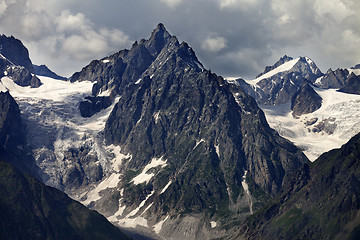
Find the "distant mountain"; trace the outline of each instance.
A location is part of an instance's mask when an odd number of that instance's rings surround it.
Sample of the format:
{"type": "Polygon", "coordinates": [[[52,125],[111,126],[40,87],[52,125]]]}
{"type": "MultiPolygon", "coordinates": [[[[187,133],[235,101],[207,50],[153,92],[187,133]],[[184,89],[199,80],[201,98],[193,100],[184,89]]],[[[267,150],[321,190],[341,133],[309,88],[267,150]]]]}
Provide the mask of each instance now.
{"type": "Polygon", "coordinates": [[[339,68],[334,71],[330,68],[325,74],[317,79],[314,84],[316,87],[324,89],[338,89],[346,87],[344,91],[351,91],[350,88],[355,87],[355,88],[352,93],[355,93],[358,88],[358,87],[354,86],[351,87],[351,85],[355,83],[354,79],[358,77],[360,74],[360,68],[359,70],[358,65],[352,68],[339,68]]]}
{"type": "Polygon", "coordinates": [[[323,75],[320,70],[310,58],[306,57],[301,57],[294,59],[285,55],[277,62],[272,66],[266,67],[265,71],[254,80],[246,81],[239,79],[231,82],[243,88],[245,92],[254,97],[258,104],[273,105],[277,105],[289,102],[297,91],[307,82],[312,84],[321,76],[323,75]]]}
{"type": "Polygon", "coordinates": [[[33,65],[34,69],[34,72],[36,75],[49,77],[54,79],[63,80],[67,80],[67,78],[57,75],[56,73],[52,71],[45,65],[33,65]]]}
{"type": "Polygon", "coordinates": [[[324,154],[312,164],[306,164],[292,174],[289,179],[285,181],[284,191],[267,206],[255,214],[248,218],[238,239],[358,239],[360,231],[360,220],[359,218],[360,208],[360,134],[359,133],[340,149],[336,149],[324,154]]]}
{"type": "Polygon", "coordinates": [[[267,73],[271,71],[272,70],[273,70],[287,62],[291,61],[292,59],[293,61],[293,58],[286,55],[285,55],[279,59],[274,65],[270,66],[266,66],[264,72],[261,73],[256,76],[256,78],[258,78],[267,73]]]}
{"type": "Polygon", "coordinates": [[[258,76],[255,80],[245,80],[240,78],[226,80],[230,83],[241,87],[245,92],[254,97],[265,113],[270,126],[278,131],[280,135],[288,139],[293,142],[305,152],[309,159],[314,160],[322,153],[330,150],[330,149],[339,147],[360,131],[359,122],[359,114],[357,110],[360,105],[360,98],[353,95],[358,93],[358,88],[360,71],[357,67],[343,69],[329,70],[324,74],[317,68],[315,63],[308,58],[301,58],[293,59],[285,55],[277,62],[272,66],[268,66],[265,71],[258,76]]]}
{"type": "Polygon", "coordinates": [[[356,75],[353,73],[351,73],[347,78],[344,83],[343,87],[338,90],[341,92],[352,94],[360,94],[360,75],[356,75]]]}

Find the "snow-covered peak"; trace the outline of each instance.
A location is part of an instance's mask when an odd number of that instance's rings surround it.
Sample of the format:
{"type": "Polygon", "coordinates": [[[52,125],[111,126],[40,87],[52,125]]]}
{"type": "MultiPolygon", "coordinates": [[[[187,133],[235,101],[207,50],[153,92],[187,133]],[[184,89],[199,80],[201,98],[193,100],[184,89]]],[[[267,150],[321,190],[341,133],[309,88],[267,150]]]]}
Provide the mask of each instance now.
{"type": "Polygon", "coordinates": [[[268,72],[253,80],[247,82],[250,83],[248,84],[254,85],[258,83],[260,81],[264,79],[269,78],[279,73],[287,71],[293,68],[296,63],[300,60],[300,58],[296,58],[296,59],[291,60],[268,72]]]}

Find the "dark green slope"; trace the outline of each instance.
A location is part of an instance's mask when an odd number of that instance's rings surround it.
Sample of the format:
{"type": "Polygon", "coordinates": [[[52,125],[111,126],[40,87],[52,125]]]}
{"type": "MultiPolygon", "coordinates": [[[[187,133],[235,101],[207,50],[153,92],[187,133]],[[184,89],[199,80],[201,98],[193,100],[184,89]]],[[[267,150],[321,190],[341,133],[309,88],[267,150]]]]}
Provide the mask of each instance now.
{"type": "Polygon", "coordinates": [[[304,165],[286,181],[285,191],[281,194],[268,206],[250,217],[242,229],[238,239],[360,239],[360,134],[358,134],[340,149],[333,150],[322,155],[316,162],[304,165]]]}
{"type": "Polygon", "coordinates": [[[94,211],[88,209],[79,203],[71,199],[65,194],[58,190],[51,187],[46,186],[33,178],[22,174],[8,163],[0,161],[0,239],[88,239],[130,239],[117,228],[111,224],[101,215],[94,211]]]}

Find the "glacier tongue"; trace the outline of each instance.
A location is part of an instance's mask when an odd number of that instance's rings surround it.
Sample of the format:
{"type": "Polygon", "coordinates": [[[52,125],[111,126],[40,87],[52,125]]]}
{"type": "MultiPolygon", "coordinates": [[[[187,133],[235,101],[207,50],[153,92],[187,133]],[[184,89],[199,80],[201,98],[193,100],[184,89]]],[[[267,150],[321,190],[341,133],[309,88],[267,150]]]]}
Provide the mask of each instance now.
{"type": "MultiPolygon", "coordinates": [[[[105,128],[105,123],[115,103],[119,98],[115,99],[114,104],[110,107],[89,118],[84,118],[80,116],[78,105],[81,100],[86,96],[91,95],[93,83],[87,81],[70,83],[70,82],[57,80],[46,77],[39,77],[43,83],[39,88],[21,87],[16,84],[9,78],[3,77],[1,81],[2,90],[9,90],[11,95],[15,98],[18,103],[27,128],[29,142],[33,149],[37,164],[43,172],[43,181],[48,185],[64,190],[74,198],[78,198],[71,193],[71,189],[65,189],[64,185],[64,181],[71,181],[71,174],[70,170],[75,169],[78,163],[71,160],[71,155],[78,154],[83,154],[84,161],[89,165],[89,171],[100,170],[104,172],[94,179],[88,179],[88,184],[109,177],[114,164],[121,165],[120,156],[112,147],[105,149],[103,146],[103,139],[100,132],[105,128]],[[69,175],[69,180],[63,177],[69,175]]],[[[86,170],[83,174],[87,175],[86,170]]]]}

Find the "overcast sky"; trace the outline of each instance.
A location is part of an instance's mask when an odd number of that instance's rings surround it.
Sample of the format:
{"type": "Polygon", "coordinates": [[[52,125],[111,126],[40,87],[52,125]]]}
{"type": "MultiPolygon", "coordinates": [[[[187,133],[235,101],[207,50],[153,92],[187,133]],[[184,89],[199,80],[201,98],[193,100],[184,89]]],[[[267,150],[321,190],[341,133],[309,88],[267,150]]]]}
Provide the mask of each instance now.
{"type": "Polygon", "coordinates": [[[360,63],[360,0],[354,0],[100,0],[0,0],[0,33],[12,35],[21,40],[29,50],[32,61],[36,64],[45,64],[60,75],[70,76],[94,59],[99,59],[125,48],[130,48],[134,40],[148,39],[153,30],[161,21],[171,34],[177,36],[179,40],[188,42],[206,68],[222,76],[240,76],[250,79],[262,71],[266,65],[272,65],[282,56],[286,54],[293,57],[308,56],[325,72],[328,68],[351,67],[360,63]]]}

